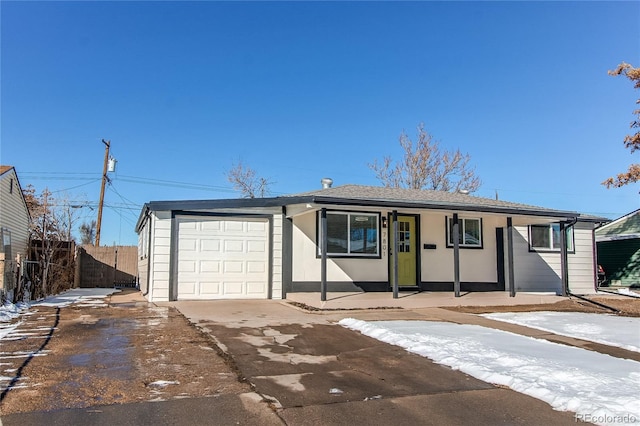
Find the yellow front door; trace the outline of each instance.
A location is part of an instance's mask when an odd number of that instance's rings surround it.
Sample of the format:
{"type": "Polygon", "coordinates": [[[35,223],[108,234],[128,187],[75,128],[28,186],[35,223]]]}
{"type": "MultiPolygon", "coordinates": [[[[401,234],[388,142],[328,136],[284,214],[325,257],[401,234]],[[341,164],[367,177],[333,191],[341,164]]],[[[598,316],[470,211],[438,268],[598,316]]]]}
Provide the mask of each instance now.
{"type": "Polygon", "coordinates": [[[397,256],[398,272],[398,287],[409,286],[417,286],[417,273],[416,269],[417,263],[417,239],[416,218],[413,216],[397,216],[397,232],[393,233],[396,228],[392,222],[390,250],[391,257],[390,280],[392,284],[395,276],[394,270],[395,266],[395,261],[394,256],[397,256]]]}

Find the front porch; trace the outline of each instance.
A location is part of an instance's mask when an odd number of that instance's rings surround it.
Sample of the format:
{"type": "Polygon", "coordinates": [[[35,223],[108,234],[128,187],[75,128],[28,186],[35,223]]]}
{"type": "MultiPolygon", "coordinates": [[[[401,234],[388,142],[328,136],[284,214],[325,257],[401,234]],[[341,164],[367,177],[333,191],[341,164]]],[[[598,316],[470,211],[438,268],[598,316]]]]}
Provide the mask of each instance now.
{"type": "Polygon", "coordinates": [[[397,298],[393,298],[391,292],[330,292],[326,294],[326,301],[322,301],[319,292],[312,292],[288,293],[286,297],[287,301],[299,303],[321,310],[350,309],[396,308],[413,309],[435,307],[470,306],[502,306],[552,304],[568,298],[550,293],[517,292],[514,297],[508,292],[462,292],[458,298],[454,293],[444,292],[400,292],[397,298]]]}

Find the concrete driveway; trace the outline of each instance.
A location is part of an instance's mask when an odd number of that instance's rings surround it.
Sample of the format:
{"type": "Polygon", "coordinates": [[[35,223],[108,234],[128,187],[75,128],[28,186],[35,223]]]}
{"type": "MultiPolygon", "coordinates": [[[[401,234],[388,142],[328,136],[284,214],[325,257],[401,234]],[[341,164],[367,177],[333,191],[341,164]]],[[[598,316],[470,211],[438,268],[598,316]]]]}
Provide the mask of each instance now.
{"type": "Polygon", "coordinates": [[[281,301],[266,300],[262,301],[182,301],[170,303],[192,322],[215,339],[255,391],[269,401],[284,422],[291,425],[316,424],[346,425],[361,424],[380,425],[397,424],[449,425],[470,424],[565,425],[576,424],[573,413],[555,411],[547,404],[525,395],[489,384],[421,357],[334,324],[345,316],[366,320],[386,319],[438,319],[438,310],[373,310],[312,313],[295,308],[281,301]]]}

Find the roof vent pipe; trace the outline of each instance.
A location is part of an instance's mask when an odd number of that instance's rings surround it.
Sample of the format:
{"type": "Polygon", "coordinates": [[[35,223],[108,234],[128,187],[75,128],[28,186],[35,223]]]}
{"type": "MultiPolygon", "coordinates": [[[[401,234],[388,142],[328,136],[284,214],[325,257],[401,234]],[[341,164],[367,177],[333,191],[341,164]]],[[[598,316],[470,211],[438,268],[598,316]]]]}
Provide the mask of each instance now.
{"type": "Polygon", "coordinates": [[[465,189],[459,189],[458,191],[460,194],[467,195],[469,194],[469,190],[465,189]]]}
{"type": "Polygon", "coordinates": [[[323,189],[327,189],[332,187],[333,181],[331,178],[322,178],[321,181],[322,187],[323,189]]]}

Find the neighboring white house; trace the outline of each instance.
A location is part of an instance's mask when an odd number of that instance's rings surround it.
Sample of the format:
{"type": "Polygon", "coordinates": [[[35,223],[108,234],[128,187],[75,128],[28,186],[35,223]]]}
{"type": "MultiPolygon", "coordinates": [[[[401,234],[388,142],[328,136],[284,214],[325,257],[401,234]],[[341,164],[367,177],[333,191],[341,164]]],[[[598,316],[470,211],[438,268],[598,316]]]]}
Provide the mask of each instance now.
{"type": "Polygon", "coordinates": [[[139,269],[141,290],[150,301],[164,301],[194,299],[283,298],[290,292],[389,291],[395,295],[402,290],[441,291],[507,291],[514,295],[519,291],[587,294],[596,292],[596,269],[593,230],[597,224],[607,220],[572,212],[555,210],[456,193],[348,185],[333,187],[327,185],[317,191],[271,198],[182,201],[156,201],[145,204],[136,227],[139,237],[139,269]]]}
{"type": "Polygon", "coordinates": [[[30,216],[22,190],[14,167],[3,165],[0,168],[0,242],[0,258],[1,266],[3,270],[0,290],[9,290],[13,287],[12,273],[15,267],[15,260],[18,255],[25,257],[28,250],[30,216]]]}

